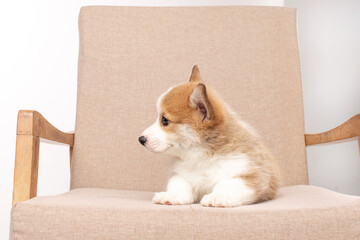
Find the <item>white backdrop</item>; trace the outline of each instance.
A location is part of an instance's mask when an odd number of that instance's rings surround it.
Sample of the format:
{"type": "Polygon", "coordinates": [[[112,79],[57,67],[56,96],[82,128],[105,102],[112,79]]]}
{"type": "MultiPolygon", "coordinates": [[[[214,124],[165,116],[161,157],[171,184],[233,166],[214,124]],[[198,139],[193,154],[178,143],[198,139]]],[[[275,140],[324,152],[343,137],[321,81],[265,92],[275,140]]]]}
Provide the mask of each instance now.
{"type": "MultiPolygon", "coordinates": [[[[301,60],[303,85],[305,118],[305,129],[307,133],[313,133],[327,131],[341,124],[354,115],[360,113],[360,5],[360,1],[354,0],[287,0],[284,5],[298,8],[298,30],[301,60]]],[[[360,164],[359,151],[356,140],[351,142],[311,146],[307,148],[307,152],[310,184],[325,187],[343,193],[360,195],[360,164]]]]}
{"type": "MultiPolygon", "coordinates": [[[[64,131],[74,130],[75,117],[78,40],[77,17],[81,6],[97,4],[106,5],[134,5],[134,1],[60,1],[38,0],[34,1],[16,0],[2,3],[0,10],[0,78],[1,82],[0,93],[1,114],[0,127],[3,136],[0,140],[2,158],[0,172],[0,239],[8,239],[15,149],[16,125],[17,110],[22,109],[31,109],[39,111],[54,125],[64,131]]],[[[299,35],[301,54],[305,111],[305,125],[307,132],[320,132],[336,126],[360,111],[360,49],[359,45],[360,39],[360,2],[347,0],[330,1],[326,0],[285,0],[285,5],[298,7],[299,35]]],[[[308,156],[310,183],[344,193],[360,195],[360,162],[356,141],[334,145],[308,147],[308,156]]],[[[56,194],[67,191],[69,187],[69,155],[67,147],[42,143],[40,147],[40,159],[38,195],[56,194]]],[[[144,0],[135,2],[136,5],[158,6],[163,5],[233,5],[250,3],[283,6],[283,0],[268,1],[264,0],[250,1],[228,0],[164,1],[144,0]]]]}

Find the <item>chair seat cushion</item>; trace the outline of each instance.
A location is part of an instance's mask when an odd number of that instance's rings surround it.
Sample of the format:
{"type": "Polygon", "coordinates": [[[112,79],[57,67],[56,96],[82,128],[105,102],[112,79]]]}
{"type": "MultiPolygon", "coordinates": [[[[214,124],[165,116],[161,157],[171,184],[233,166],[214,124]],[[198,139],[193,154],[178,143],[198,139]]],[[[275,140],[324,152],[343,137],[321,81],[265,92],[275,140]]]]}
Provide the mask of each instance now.
{"type": "Polygon", "coordinates": [[[280,188],[276,199],[252,205],[230,208],[207,208],[197,204],[178,206],[156,205],[151,202],[152,192],[114,190],[104,189],[75,189],[63,194],[55,196],[37,197],[22,203],[17,203],[12,210],[10,239],[122,239],[360,239],[360,197],[345,195],[314,186],[298,185],[280,188]]]}

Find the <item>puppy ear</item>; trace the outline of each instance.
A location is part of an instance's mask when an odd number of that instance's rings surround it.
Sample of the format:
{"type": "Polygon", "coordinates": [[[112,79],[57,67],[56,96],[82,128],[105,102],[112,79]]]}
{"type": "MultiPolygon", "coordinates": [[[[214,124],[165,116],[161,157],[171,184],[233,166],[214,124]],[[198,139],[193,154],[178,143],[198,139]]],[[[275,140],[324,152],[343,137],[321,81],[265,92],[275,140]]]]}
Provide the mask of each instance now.
{"type": "Polygon", "coordinates": [[[197,65],[194,65],[194,66],[192,70],[191,76],[190,77],[189,82],[203,82],[202,77],[201,77],[199,69],[197,65]]]}
{"type": "Polygon", "coordinates": [[[202,122],[206,119],[211,120],[213,117],[213,108],[207,94],[206,87],[203,83],[199,83],[194,89],[190,96],[190,107],[198,111],[199,115],[200,113],[202,117],[202,122]]]}

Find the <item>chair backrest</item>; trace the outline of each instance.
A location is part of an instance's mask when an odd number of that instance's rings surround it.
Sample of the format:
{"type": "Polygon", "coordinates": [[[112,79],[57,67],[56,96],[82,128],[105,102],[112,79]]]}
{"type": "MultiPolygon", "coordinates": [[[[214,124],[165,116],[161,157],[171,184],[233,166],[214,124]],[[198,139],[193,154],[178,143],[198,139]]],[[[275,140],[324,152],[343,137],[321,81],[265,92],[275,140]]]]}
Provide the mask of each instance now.
{"type": "Polygon", "coordinates": [[[283,185],[307,184],[307,168],[305,150],[302,89],[296,28],[296,9],[280,7],[123,7],[88,6],[81,9],[79,20],[80,40],[77,111],[74,149],[71,176],[71,188],[90,187],[155,191],[164,189],[174,159],[165,155],[151,153],[139,144],[138,138],[142,131],[156,120],[156,98],[171,86],[187,82],[193,65],[199,65],[204,81],[213,87],[236,112],[262,135],[265,143],[279,160],[283,179],[283,185]]]}

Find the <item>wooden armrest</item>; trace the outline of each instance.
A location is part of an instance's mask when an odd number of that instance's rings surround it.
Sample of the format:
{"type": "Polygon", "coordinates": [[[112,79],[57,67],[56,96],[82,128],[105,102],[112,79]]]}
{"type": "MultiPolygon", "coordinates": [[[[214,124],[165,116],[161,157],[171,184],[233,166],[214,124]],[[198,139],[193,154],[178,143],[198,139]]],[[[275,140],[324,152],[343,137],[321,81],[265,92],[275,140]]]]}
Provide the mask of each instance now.
{"type": "Polygon", "coordinates": [[[37,195],[38,168],[39,158],[39,152],[40,138],[42,138],[61,143],[70,145],[70,159],[71,161],[72,147],[74,143],[74,133],[66,133],[59,130],[52,125],[39,113],[35,111],[24,110],[20,110],[18,114],[17,127],[16,149],[15,160],[14,178],[13,201],[13,205],[18,202],[24,201],[34,197],[37,195]]]}
{"type": "Polygon", "coordinates": [[[31,135],[57,142],[67,144],[73,147],[74,141],[74,133],[66,133],[59,130],[49,123],[40,113],[36,111],[26,110],[20,110],[18,114],[17,131],[17,135],[31,135]]]}
{"type": "Polygon", "coordinates": [[[344,123],[337,127],[328,131],[322,133],[314,134],[305,134],[305,144],[307,145],[311,145],[330,142],[357,137],[359,146],[359,151],[360,149],[360,114],[357,114],[344,123]]]}

